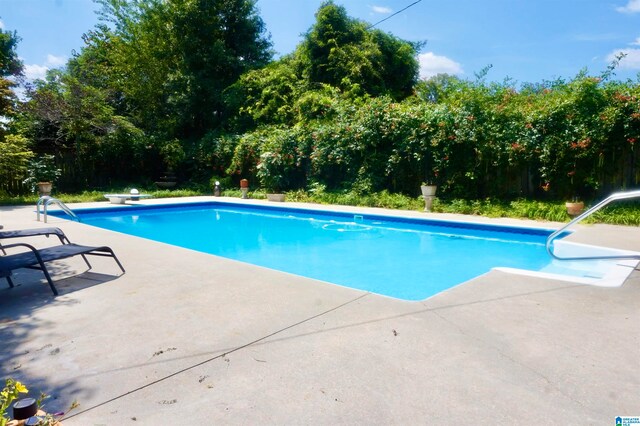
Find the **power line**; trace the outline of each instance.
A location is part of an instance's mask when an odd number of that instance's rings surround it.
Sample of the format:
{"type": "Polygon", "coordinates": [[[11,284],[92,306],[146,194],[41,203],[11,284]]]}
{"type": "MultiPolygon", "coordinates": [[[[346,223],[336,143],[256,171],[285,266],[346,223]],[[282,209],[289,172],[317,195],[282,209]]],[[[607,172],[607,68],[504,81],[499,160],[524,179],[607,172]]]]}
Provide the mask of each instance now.
{"type": "Polygon", "coordinates": [[[386,21],[406,10],[415,5],[421,2],[423,0],[417,0],[400,10],[381,20],[367,27],[366,30],[370,29],[376,26],[381,23],[386,21]]]}

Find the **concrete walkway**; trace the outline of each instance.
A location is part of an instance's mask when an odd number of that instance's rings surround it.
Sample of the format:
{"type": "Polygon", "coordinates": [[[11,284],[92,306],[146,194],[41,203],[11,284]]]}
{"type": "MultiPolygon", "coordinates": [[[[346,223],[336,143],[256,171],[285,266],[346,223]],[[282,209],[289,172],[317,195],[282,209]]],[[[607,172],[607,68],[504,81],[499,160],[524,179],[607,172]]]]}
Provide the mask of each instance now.
{"type": "MultiPolygon", "coordinates": [[[[60,226],[75,243],[111,246],[128,270],[122,277],[112,259],[96,259],[91,273],[78,258],[56,263],[54,273],[61,296],[54,298],[36,270],[16,273],[17,288],[8,289],[0,279],[0,377],[14,377],[32,387],[32,396],[41,390],[52,395],[46,406],[50,411],[64,410],[75,399],[81,405],[64,420],[64,425],[354,424],[425,424],[614,425],[616,416],[640,416],[640,274],[635,271],[621,288],[603,288],[503,273],[495,271],[421,302],[401,301],[50,217],[48,226],[60,226]]],[[[640,229],[600,225],[581,227],[572,238],[579,241],[640,251],[640,229]]],[[[7,230],[40,226],[32,207],[0,207],[0,222],[7,230]]],[[[554,227],[558,224],[475,218],[482,221],[554,227]]],[[[39,246],[55,242],[42,238],[39,246]]]]}

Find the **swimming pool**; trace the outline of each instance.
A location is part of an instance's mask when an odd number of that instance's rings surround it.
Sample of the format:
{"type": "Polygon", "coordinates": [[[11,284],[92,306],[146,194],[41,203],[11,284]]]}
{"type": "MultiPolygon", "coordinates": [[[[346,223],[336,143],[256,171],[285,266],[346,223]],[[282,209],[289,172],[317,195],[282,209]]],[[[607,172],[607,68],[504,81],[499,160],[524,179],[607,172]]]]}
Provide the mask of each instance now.
{"type": "MultiPolygon", "coordinates": [[[[388,216],[240,204],[221,202],[196,202],[198,203],[153,205],[74,210],[83,223],[290,273],[405,300],[421,300],[500,267],[507,271],[526,270],[536,273],[564,274],[581,279],[599,279],[609,272],[608,263],[592,263],[589,268],[576,269],[565,263],[560,264],[549,257],[544,246],[547,236],[554,230],[388,216]]],[[[54,210],[49,214],[62,215],[54,210]]]]}

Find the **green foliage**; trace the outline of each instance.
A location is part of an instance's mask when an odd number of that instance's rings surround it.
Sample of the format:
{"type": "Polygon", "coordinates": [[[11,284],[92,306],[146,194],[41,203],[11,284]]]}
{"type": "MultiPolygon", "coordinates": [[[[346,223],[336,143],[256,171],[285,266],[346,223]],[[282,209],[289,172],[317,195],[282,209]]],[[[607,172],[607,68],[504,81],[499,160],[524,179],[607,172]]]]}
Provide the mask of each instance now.
{"type": "Polygon", "coordinates": [[[195,143],[189,145],[185,151],[184,168],[188,168],[192,183],[205,183],[210,189],[209,182],[212,176],[224,177],[226,171],[233,157],[235,148],[238,143],[238,136],[226,134],[218,131],[211,131],[195,143]]]}
{"type": "Polygon", "coordinates": [[[20,135],[8,134],[4,139],[0,138],[0,181],[5,181],[20,180],[24,179],[29,165],[29,161],[33,155],[31,151],[28,147],[28,142],[26,138],[20,135]]]}
{"type": "Polygon", "coordinates": [[[17,51],[17,45],[20,40],[16,32],[6,31],[0,29],[0,77],[17,76],[21,74],[23,66],[21,61],[18,56],[17,51]]]}
{"type": "Polygon", "coordinates": [[[161,144],[160,148],[160,152],[169,171],[173,171],[184,161],[185,155],[184,149],[180,143],[177,139],[172,139],[174,140],[167,141],[161,144]]]}
{"type": "Polygon", "coordinates": [[[34,89],[29,92],[30,98],[23,106],[21,115],[17,122],[31,142],[32,150],[37,153],[52,153],[68,174],[61,179],[61,186],[71,188],[89,183],[96,185],[109,181],[113,176],[125,179],[138,175],[145,170],[144,157],[148,150],[148,138],[143,131],[134,125],[126,117],[116,114],[114,109],[109,103],[106,92],[93,86],[84,84],[76,78],[59,71],[50,71],[46,80],[37,82],[34,89]]]}
{"type": "MultiPolygon", "coordinates": [[[[28,389],[22,383],[11,378],[5,380],[5,386],[0,392],[0,426],[6,426],[11,420],[7,413],[7,412],[13,401],[17,399],[21,393],[28,393],[28,389]]],[[[38,425],[41,426],[55,426],[61,424],[59,423],[63,418],[64,414],[56,414],[46,413],[45,415],[39,416],[38,425]]],[[[43,401],[50,396],[44,393],[43,392],[36,401],[38,409],[43,409],[43,401]]],[[[75,400],[67,411],[67,413],[79,406],[79,405],[75,400]]]]}
{"type": "MultiPolygon", "coordinates": [[[[10,117],[14,115],[17,98],[15,94],[14,90],[17,85],[15,81],[8,77],[17,77],[22,75],[23,65],[18,56],[17,49],[17,45],[20,39],[15,32],[5,31],[0,28],[0,117],[10,117]]],[[[5,134],[6,130],[4,120],[0,120],[0,139],[5,134]]]]}
{"type": "Polygon", "coordinates": [[[389,96],[394,99],[401,99],[410,95],[417,78],[418,64],[416,57],[418,45],[404,41],[384,32],[367,29],[367,24],[348,17],[344,8],[331,2],[324,2],[316,13],[316,23],[307,33],[304,40],[293,53],[263,68],[246,73],[225,92],[227,104],[230,110],[238,112],[233,127],[238,131],[245,131],[261,125],[287,125],[319,119],[330,119],[336,115],[332,103],[350,99],[357,103],[370,96],[389,96]]]}
{"type": "Polygon", "coordinates": [[[6,379],[4,388],[0,392],[0,426],[4,426],[11,420],[7,412],[13,401],[17,399],[21,393],[27,393],[28,389],[20,382],[10,378],[6,379]]]}
{"type": "Polygon", "coordinates": [[[299,48],[299,52],[305,73],[311,82],[329,84],[355,96],[367,94],[374,96],[389,95],[396,99],[402,99],[410,94],[418,74],[418,64],[416,56],[418,46],[399,39],[381,31],[368,29],[368,24],[348,17],[344,7],[338,6],[331,1],[325,1],[316,12],[316,22],[305,36],[305,40],[299,48]]]}
{"type": "MultiPolygon", "coordinates": [[[[4,134],[21,134],[30,141],[29,149],[13,147],[0,154],[0,164],[12,155],[51,153],[64,171],[58,186],[64,190],[117,186],[125,182],[153,182],[167,166],[190,188],[210,190],[210,178],[229,179],[233,187],[244,177],[271,190],[296,190],[315,183],[334,193],[367,198],[370,193],[416,197],[420,182],[437,183],[442,200],[520,199],[563,200],[577,196],[590,200],[620,189],[640,185],[640,157],[636,146],[640,138],[640,86],[637,81],[617,82],[609,80],[614,63],[600,80],[582,73],[569,81],[559,80],[515,87],[512,82],[486,83],[487,66],[472,81],[441,75],[416,83],[418,44],[406,42],[347,16],[345,8],[326,0],[317,11],[316,20],[294,53],[269,64],[270,45],[253,0],[224,0],[209,2],[194,0],[100,0],[103,22],[84,35],[85,46],[69,63],[66,71],[51,71],[45,81],[37,82],[15,120],[0,130],[0,143],[7,143],[4,134]]],[[[14,59],[17,35],[1,32],[6,52],[14,59]]],[[[471,213],[500,208],[474,203],[457,207],[471,213]]],[[[5,173],[19,176],[22,162],[16,160],[14,168],[5,173]]],[[[0,99],[12,89],[0,82],[0,99]]]]}
{"type": "MultiPolygon", "coordinates": [[[[548,202],[519,199],[511,201],[504,201],[490,198],[481,200],[448,199],[436,198],[432,207],[433,212],[484,216],[565,222],[570,220],[563,202],[548,202]]],[[[345,205],[419,211],[424,209],[423,197],[411,196],[383,191],[375,193],[361,194],[351,190],[329,191],[324,184],[313,182],[305,189],[299,189],[286,192],[287,201],[323,204],[345,205]]],[[[586,223],[603,223],[630,226],[640,226],[640,205],[636,202],[627,202],[609,206],[595,213],[586,223]]],[[[74,194],[60,193],[55,196],[66,203],[105,201],[104,193],[126,193],[132,188],[128,186],[108,188],[103,191],[88,191],[74,194]]],[[[190,197],[192,196],[211,195],[212,187],[208,185],[203,189],[156,190],[139,187],[140,192],[149,194],[156,198],[190,197]]],[[[33,205],[37,200],[37,196],[9,196],[0,192],[0,205],[33,205]]],[[[212,181],[221,180],[223,195],[228,197],[239,198],[241,193],[237,186],[230,182],[230,178],[214,177],[212,181]]],[[[266,191],[259,189],[249,191],[249,198],[262,199],[266,198],[266,191]]]]}
{"type": "Polygon", "coordinates": [[[247,178],[258,178],[263,188],[273,192],[277,192],[299,186],[304,182],[306,158],[305,150],[301,149],[303,136],[296,128],[281,128],[273,126],[263,128],[258,131],[243,136],[236,148],[231,165],[226,173],[235,174],[247,178]]]}
{"type": "Polygon", "coordinates": [[[290,57],[286,57],[280,60],[260,69],[250,71],[242,75],[237,82],[226,89],[225,93],[227,106],[236,113],[234,127],[240,130],[266,124],[291,124],[294,117],[294,105],[296,100],[303,92],[302,88],[303,82],[300,76],[296,72],[294,60],[290,57]]]}
{"type": "MultiPolygon", "coordinates": [[[[137,125],[153,126],[154,132],[163,132],[165,138],[198,138],[223,123],[226,116],[223,91],[235,82],[242,73],[266,65],[271,56],[270,43],[265,34],[264,24],[257,13],[254,0],[231,0],[202,2],[197,0],[144,1],[114,0],[98,0],[103,7],[101,12],[104,20],[110,23],[112,30],[100,25],[91,36],[86,54],[93,59],[104,51],[114,77],[118,77],[115,89],[123,95],[125,106],[131,111],[135,111],[137,125]]],[[[91,62],[82,58],[81,64],[91,62]]]]}
{"type": "Polygon", "coordinates": [[[36,192],[38,183],[43,182],[48,182],[52,183],[56,182],[61,175],[61,170],[55,165],[55,156],[44,154],[30,160],[29,163],[27,173],[27,177],[24,181],[24,183],[31,186],[32,192],[36,192]]]}
{"type": "MultiPolygon", "coordinates": [[[[347,188],[361,194],[385,190],[415,195],[420,181],[439,185],[441,195],[448,198],[474,199],[490,197],[511,198],[524,196],[565,200],[578,196],[588,199],[604,195],[613,188],[637,186],[640,179],[638,156],[634,147],[640,135],[640,110],[637,85],[602,82],[596,78],[580,75],[570,82],[557,82],[535,90],[527,88],[518,93],[508,82],[502,84],[464,81],[442,77],[431,82],[413,97],[398,103],[389,97],[352,100],[336,93],[310,91],[297,100],[303,114],[289,130],[306,137],[295,136],[298,151],[308,160],[287,165],[278,175],[290,180],[293,175],[302,176],[302,182],[318,181],[331,190],[347,188]]],[[[250,170],[263,152],[263,130],[244,134],[242,140],[251,141],[252,151],[259,154],[252,159],[245,156],[243,170],[250,170]]],[[[267,156],[267,160],[280,162],[280,158],[267,156]]]]}
{"type": "Polygon", "coordinates": [[[86,46],[70,60],[66,70],[49,72],[46,81],[40,81],[27,93],[28,99],[16,124],[32,142],[32,150],[37,153],[53,153],[66,172],[59,182],[62,187],[70,189],[92,186],[112,185],[116,182],[143,178],[154,179],[167,167],[175,168],[179,177],[204,182],[213,174],[209,167],[223,167],[206,160],[212,156],[202,152],[213,134],[221,135],[223,128],[232,122],[233,112],[228,113],[223,93],[243,73],[266,64],[271,57],[270,44],[253,0],[229,0],[206,2],[195,0],[145,1],[123,0],[99,0],[102,22],[82,37],[86,46]]]}

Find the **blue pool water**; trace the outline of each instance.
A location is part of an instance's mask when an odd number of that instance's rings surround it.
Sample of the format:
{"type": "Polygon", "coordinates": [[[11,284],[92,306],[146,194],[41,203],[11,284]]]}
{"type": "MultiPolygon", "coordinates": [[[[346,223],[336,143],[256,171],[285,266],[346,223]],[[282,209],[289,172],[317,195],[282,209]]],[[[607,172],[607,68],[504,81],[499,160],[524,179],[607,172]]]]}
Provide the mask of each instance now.
{"type": "Polygon", "coordinates": [[[541,271],[552,263],[543,244],[551,230],[365,215],[359,215],[287,208],[258,207],[226,203],[191,203],[187,204],[154,206],[127,206],[104,209],[75,210],[83,223],[261,266],[406,300],[421,300],[485,273],[496,266],[541,271]]]}

